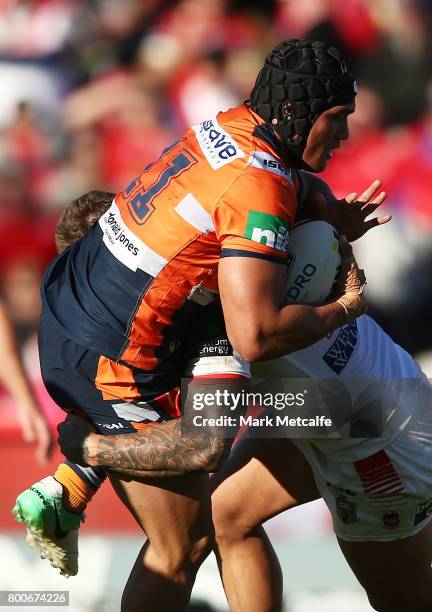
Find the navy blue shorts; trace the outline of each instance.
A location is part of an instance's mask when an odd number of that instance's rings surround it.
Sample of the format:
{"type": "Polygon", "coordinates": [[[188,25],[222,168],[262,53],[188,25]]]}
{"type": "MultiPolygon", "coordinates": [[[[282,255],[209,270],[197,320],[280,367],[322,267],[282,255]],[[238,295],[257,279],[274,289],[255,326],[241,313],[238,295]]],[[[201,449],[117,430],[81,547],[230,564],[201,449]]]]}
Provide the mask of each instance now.
{"type": "MultiPolygon", "coordinates": [[[[179,417],[180,413],[179,390],[175,387],[150,399],[137,397],[132,401],[121,396],[106,399],[106,395],[96,386],[96,381],[101,355],[83,347],[64,335],[60,327],[49,313],[42,316],[39,329],[39,349],[42,377],[48,392],[52,398],[63,410],[87,417],[101,434],[110,434],[131,433],[155,423],[179,417]]],[[[116,388],[121,388],[122,380],[116,388]]]]}

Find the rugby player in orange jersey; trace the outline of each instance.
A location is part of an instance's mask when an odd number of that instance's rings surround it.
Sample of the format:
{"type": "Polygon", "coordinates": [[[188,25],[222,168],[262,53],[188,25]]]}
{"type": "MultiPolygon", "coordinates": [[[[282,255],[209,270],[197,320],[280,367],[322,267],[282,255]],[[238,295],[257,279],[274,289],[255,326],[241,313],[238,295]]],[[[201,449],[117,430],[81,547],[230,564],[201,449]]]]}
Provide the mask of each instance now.
{"type": "MultiPolygon", "coordinates": [[[[136,480],[109,474],[114,487],[150,538],[137,560],[123,598],[124,610],[142,609],[143,602],[151,610],[186,609],[197,568],[211,547],[212,531],[207,477],[203,474],[187,474],[195,469],[214,471],[231,442],[209,436],[207,450],[200,455],[200,466],[190,464],[188,459],[204,441],[181,437],[179,420],[134,434],[140,423],[160,421],[181,416],[171,392],[178,382],[173,365],[174,349],[184,341],[219,287],[231,344],[247,359],[254,360],[286,353],[311,344],[364,311],[360,274],[354,264],[347,278],[346,291],[336,302],[320,307],[280,306],[289,226],[296,214],[301,180],[296,168],[302,167],[315,172],[323,171],[331,154],[348,135],[347,115],[354,110],[355,85],[338,53],[320,43],[284,42],[268,56],[248,106],[242,105],[192,129],[121,194],[90,232],[54,261],[45,276],[42,291],[44,305],[40,336],[42,371],[47,388],[62,407],[72,409],[79,407],[105,436],[98,436],[96,447],[85,446],[85,462],[128,474],[136,480]],[[129,434],[115,437],[106,435],[120,429],[129,434]],[[158,449],[162,434],[166,443],[163,454],[158,449]]],[[[379,181],[357,203],[355,195],[326,207],[324,200],[308,200],[352,239],[389,218],[364,221],[385,197],[382,193],[369,205],[370,198],[380,185],[379,181]]]]}

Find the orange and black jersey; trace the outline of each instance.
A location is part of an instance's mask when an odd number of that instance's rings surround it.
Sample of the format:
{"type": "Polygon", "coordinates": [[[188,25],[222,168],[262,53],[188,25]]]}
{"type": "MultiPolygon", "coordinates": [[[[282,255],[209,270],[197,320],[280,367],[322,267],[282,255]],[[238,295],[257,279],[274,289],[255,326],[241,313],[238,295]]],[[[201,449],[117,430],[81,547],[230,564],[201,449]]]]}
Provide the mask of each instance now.
{"type": "Polygon", "coordinates": [[[101,354],[101,381],[118,376],[123,365],[139,374],[149,393],[161,392],[171,384],[175,349],[198,323],[203,309],[217,294],[217,270],[220,257],[243,256],[285,261],[290,226],[295,219],[299,174],[283,165],[269,131],[265,129],[260,118],[245,106],[241,105],[189,129],[183,137],[167,150],[121,193],[117,194],[110,208],[88,234],[68,249],[52,263],[45,276],[42,288],[44,311],[54,318],[64,334],[85,347],[101,354]]]}

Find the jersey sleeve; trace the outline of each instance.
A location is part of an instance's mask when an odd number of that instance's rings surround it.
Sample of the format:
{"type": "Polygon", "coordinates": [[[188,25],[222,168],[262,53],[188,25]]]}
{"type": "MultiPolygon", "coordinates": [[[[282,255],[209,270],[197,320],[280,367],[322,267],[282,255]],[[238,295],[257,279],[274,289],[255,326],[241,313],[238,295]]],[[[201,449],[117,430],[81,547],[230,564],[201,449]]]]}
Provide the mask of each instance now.
{"type": "Polygon", "coordinates": [[[220,199],[216,208],[214,218],[216,235],[221,244],[221,257],[238,256],[256,257],[278,261],[285,261],[290,228],[294,220],[297,206],[297,186],[292,182],[265,171],[257,171],[253,169],[246,169],[232,184],[220,199]]]}

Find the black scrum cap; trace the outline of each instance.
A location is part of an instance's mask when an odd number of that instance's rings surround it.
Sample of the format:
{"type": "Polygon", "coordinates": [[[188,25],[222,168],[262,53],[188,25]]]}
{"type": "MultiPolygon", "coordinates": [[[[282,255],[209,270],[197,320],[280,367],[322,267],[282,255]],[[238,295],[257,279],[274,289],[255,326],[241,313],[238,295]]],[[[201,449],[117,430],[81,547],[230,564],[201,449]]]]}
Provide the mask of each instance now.
{"type": "Polygon", "coordinates": [[[301,157],[311,128],[320,114],[332,107],[352,103],[357,92],[357,87],[354,79],[337,49],[318,41],[312,42],[290,39],[279,43],[266,57],[264,66],[259,73],[254,87],[251,93],[250,108],[282,135],[285,143],[295,157],[301,157]]]}

